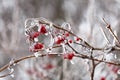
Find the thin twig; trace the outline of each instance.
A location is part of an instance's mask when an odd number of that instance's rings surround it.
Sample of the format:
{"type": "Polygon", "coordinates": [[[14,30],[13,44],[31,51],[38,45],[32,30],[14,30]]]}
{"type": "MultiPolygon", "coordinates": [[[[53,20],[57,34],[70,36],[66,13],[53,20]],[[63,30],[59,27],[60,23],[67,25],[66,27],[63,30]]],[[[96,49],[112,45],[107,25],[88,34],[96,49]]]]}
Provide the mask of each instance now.
{"type": "Polygon", "coordinates": [[[110,32],[111,34],[120,45],[120,42],[118,38],[114,33],[111,27],[111,25],[106,22],[104,18],[103,17],[103,21],[106,23],[106,27],[110,32]]]}
{"type": "MultiPolygon", "coordinates": [[[[54,27],[61,30],[65,31],[76,37],[80,38],[81,41],[85,41],[84,42],[88,47],[92,48],[92,46],[81,38],[75,34],[73,33],[72,32],[60,27],[60,26],[55,25],[57,24],[52,24],[53,26],[54,27]]],[[[50,22],[47,22],[42,20],[38,22],[41,24],[51,25],[50,24],[50,22]]]]}
{"type": "MultiPolygon", "coordinates": [[[[97,48],[93,47],[93,50],[96,51],[103,51],[107,49],[105,48],[97,48]]],[[[112,51],[120,51],[120,48],[113,46],[111,50],[112,51]]],[[[86,47],[86,46],[80,43],[74,42],[73,43],[80,45],[84,47],[86,47]]]]}
{"type": "Polygon", "coordinates": [[[100,28],[102,32],[104,37],[108,44],[110,44],[110,42],[105,32],[101,26],[100,27],[100,28]]]}
{"type": "MultiPolygon", "coordinates": [[[[106,61],[93,58],[89,57],[86,55],[81,54],[79,53],[80,54],[75,54],[75,57],[79,57],[80,58],[92,60],[100,62],[102,62],[114,65],[119,66],[120,66],[120,64],[112,62],[110,62],[106,61]]],[[[20,62],[24,60],[32,58],[36,58],[36,56],[34,55],[28,55],[30,56],[26,56],[21,58],[14,61],[14,63],[10,64],[11,65],[7,64],[1,68],[0,67],[0,72],[1,72],[6,69],[10,66],[11,66],[20,62]]],[[[62,55],[64,54],[61,53],[53,53],[49,54],[42,54],[38,56],[41,57],[49,55],[59,55],[57,54],[62,55]]],[[[72,49],[74,49],[73,47],[72,49]]]]}
{"type": "Polygon", "coordinates": [[[95,80],[94,79],[95,67],[96,67],[95,64],[95,62],[93,58],[93,51],[91,51],[91,53],[92,65],[91,78],[91,80],[95,80]]]}
{"type": "Polygon", "coordinates": [[[1,76],[0,77],[1,78],[8,76],[14,73],[12,72],[5,74],[1,76]]]}

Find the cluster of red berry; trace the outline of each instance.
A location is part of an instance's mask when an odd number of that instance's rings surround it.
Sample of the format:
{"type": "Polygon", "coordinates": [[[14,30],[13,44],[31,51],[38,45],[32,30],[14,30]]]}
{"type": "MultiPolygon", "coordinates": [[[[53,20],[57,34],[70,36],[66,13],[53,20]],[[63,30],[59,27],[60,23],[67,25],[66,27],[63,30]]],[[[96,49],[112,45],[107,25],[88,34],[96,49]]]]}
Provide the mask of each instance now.
{"type": "Polygon", "coordinates": [[[72,60],[75,55],[75,53],[73,52],[69,53],[67,53],[63,54],[64,59],[72,60]]]}
{"type": "MultiPolygon", "coordinates": [[[[28,40],[34,40],[34,39],[39,37],[41,33],[42,34],[46,34],[47,33],[47,29],[46,29],[45,25],[41,24],[43,25],[40,25],[40,27],[38,31],[35,31],[31,32],[28,38],[30,39],[28,40]]],[[[30,45],[30,51],[32,52],[36,52],[40,50],[41,49],[43,49],[44,45],[43,44],[39,42],[35,42],[34,45],[33,43],[31,47],[30,45]]]]}
{"type": "MultiPolygon", "coordinates": [[[[55,31],[50,32],[50,28],[52,29],[54,27],[51,27],[48,28],[49,25],[43,24],[39,24],[39,27],[38,25],[36,26],[30,27],[32,28],[37,27],[37,31],[36,31],[33,29],[31,29],[32,31],[31,30],[29,34],[27,34],[27,37],[30,43],[30,51],[33,52],[37,52],[41,50],[42,49],[46,49],[46,47],[44,43],[42,43],[38,40],[39,38],[39,36],[44,35],[50,33],[52,36],[54,42],[53,43],[53,44],[58,45],[66,44],[67,43],[71,44],[76,41],[80,41],[81,39],[77,37],[76,36],[74,40],[73,41],[71,34],[70,34],[68,30],[68,32],[66,31],[60,31],[57,29],[55,29],[55,31]],[[55,32],[57,31],[57,32],[55,35],[54,32],[55,32]]],[[[72,58],[73,58],[75,53],[74,52],[66,53],[63,52],[63,55],[64,59],[72,60],[72,58]]]]}
{"type": "Polygon", "coordinates": [[[45,25],[41,24],[43,25],[40,25],[40,27],[38,31],[31,32],[29,36],[29,38],[33,39],[38,37],[40,34],[44,34],[47,33],[47,29],[46,29],[45,25]]]}

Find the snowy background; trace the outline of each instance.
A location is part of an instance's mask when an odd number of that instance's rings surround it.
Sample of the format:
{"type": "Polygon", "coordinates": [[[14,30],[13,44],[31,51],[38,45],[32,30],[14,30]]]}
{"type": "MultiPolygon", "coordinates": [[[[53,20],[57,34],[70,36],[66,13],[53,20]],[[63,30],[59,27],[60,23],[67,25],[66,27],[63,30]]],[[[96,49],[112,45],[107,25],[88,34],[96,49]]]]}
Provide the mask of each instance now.
{"type": "MultiPolygon", "coordinates": [[[[33,54],[29,52],[28,45],[26,42],[26,39],[24,33],[24,29],[25,29],[24,25],[24,21],[28,18],[35,18],[44,17],[57,24],[60,25],[64,22],[69,22],[72,26],[73,32],[78,35],[84,39],[93,46],[98,47],[104,47],[106,43],[106,42],[101,31],[100,30],[100,26],[103,26],[111,42],[112,44],[113,42],[113,37],[107,31],[104,27],[105,25],[103,21],[102,22],[102,18],[105,18],[107,22],[111,24],[112,28],[117,34],[119,39],[120,39],[120,1],[118,0],[0,0],[0,67],[8,63],[13,59],[17,59],[23,56],[33,54]]],[[[89,72],[87,71],[88,65],[86,65],[84,60],[80,58],[74,58],[73,60],[74,64],[71,64],[71,62],[66,60],[64,60],[60,57],[58,57],[48,58],[47,56],[43,58],[31,59],[20,62],[16,67],[15,65],[14,70],[15,68],[14,75],[15,77],[13,78],[10,76],[0,79],[1,80],[90,80],[89,72]],[[56,67],[50,70],[46,70],[42,69],[41,65],[44,65],[49,63],[52,64],[56,67]],[[34,75],[34,67],[38,71],[34,75]]],[[[111,70],[106,67],[102,62],[96,69],[95,76],[95,80],[102,80],[100,79],[102,76],[106,76],[106,80],[116,80],[117,74],[110,72],[111,70]],[[105,75],[108,74],[110,75],[105,75]]],[[[115,52],[113,53],[117,54],[118,59],[120,55],[119,52],[115,52]]],[[[8,72],[8,70],[7,70],[4,72],[0,74],[3,74],[8,72]]]]}

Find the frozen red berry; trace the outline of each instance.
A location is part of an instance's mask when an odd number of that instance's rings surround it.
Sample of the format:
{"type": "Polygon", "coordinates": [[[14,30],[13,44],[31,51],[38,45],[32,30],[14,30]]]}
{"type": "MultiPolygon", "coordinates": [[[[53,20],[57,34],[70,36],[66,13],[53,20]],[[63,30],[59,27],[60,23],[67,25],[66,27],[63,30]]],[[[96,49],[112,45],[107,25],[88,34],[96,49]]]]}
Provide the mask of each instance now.
{"type": "Polygon", "coordinates": [[[64,42],[65,38],[60,36],[61,37],[57,37],[55,41],[56,44],[62,44],[60,43],[64,42]]]}
{"type": "Polygon", "coordinates": [[[100,80],[106,80],[106,78],[105,77],[101,77],[100,80]]]}
{"type": "Polygon", "coordinates": [[[32,52],[37,52],[45,46],[41,43],[34,43],[34,44],[30,46],[29,51],[32,52]]]}
{"type": "Polygon", "coordinates": [[[76,37],[76,41],[79,41],[81,39],[78,37],[76,37]]]}
{"type": "Polygon", "coordinates": [[[51,64],[47,64],[44,66],[45,67],[43,68],[48,70],[53,68],[54,66],[51,64]]]}
{"type": "Polygon", "coordinates": [[[47,33],[47,31],[45,25],[41,25],[41,27],[39,31],[39,32],[43,34],[47,33]]]}
{"type": "Polygon", "coordinates": [[[72,40],[68,40],[69,44],[70,43],[74,42],[72,40]]]}
{"type": "Polygon", "coordinates": [[[66,37],[69,37],[70,35],[67,31],[65,34],[66,37]]]}
{"type": "Polygon", "coordinates": [[[64,59],[72,60],[74,56],[74,53],[67,53],[63,55],[64,59]]]}
{"type": "Polygon", "coordinates": [[[42,43],[35,43],[34,46],[35,51],[37,49],[42,49],[44,47],[42,43]]]}
{"type": "Polygon", "coordinates": [[[33,32],[30,37],[31,38],[33,39],[38,37],[40,33],[38,32],[33,32]]]}

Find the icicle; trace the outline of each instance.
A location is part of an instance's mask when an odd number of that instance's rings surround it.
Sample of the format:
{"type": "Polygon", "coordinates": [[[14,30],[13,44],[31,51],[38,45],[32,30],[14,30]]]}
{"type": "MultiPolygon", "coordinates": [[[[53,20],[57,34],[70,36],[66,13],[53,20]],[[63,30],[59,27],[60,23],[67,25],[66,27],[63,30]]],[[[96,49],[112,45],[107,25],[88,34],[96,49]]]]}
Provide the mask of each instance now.
{"type": "Polygon", "coordinates": [[[34,41],[37,42],[38,42],[38,38],[34,38],[34,41]]]}
{"type": "Polygon", "coordinates": [[[65,22],[60,26],[63,28],[69,31],[71,31],[71,27],[69,23],[65,22]]]}
{"type": "Polygon", "coordinates": [[[116,53],[115,55],[114,53],[114,58],[117,59],[116,53]]]}
{"type": "Polygon", "coordinates": [[[14,70],[12,67],[10,70],[11,73],[15,71],[14,70]]]}
{"type": "Polygon", "coordinates": [[[28,33],[28,29],[25,29],[25,36],[28,36],[27,31],[28,33]]]}
{"type": "Polygon", "coordinates": [[[52,47],[55,41],[54,40],[53,36],[50,34],[50,44],[47,46],[52,47]]]}
{"type": "Polygon", "coordinates": [[[46,49],[46,51],[47,53],[51,53],[52,51],[52,47],[50,47],[46,49]]]}
{"type": "Polygon", "coordinates": [[[9,75],[13,78],[15,77],[14,74],[9,75]]]}
{"type": "Polygon", "coordinates": [[[8,71],[9,70],[11,75],[10,75],[13,79],[14,77],[14,73],[13,75],[14,69],[15,68],[8,67],[8,71]]]}
{"type": "Polygon", "coordinates": [[[14,63],[14,59],[10,59],[12,60],[8,63],[10,64],[14,63]]]}
{"type": "Polygon", "coordinates": [[[35,24],[34,20],[32,20],[30,25],[33,26],[35,26],[35,24]]]}
{"type": "MultiPolygon", "coordinates": [[[[13,64],[14,67],[16,65],[16,63],[13,64]]],[[[17,64],[18,64],[18,63],[17,64]]]]}
{"type": "Polygon", "coordinates": [[[63,49],[63,53],[67,52],[66,51],[65,48],[65,44],[63,43],[61,44],[63,49]]]}
{"type": "Polygon", "coordinates": [[[73,60],[70,60],[71,64],[75,64],[73,60]]]}
{"type": "Polygon", "coordinates": [[[109,53],[107,53],[103,56],[105,56],[106,61],[113,61],[115,58],[114,54],[112,53],[107,54],[109,53]]]}
{"type": "Polygon", "coordinates": [[[29,26],[27,24],[30,19],[26,19],[25,22],[25,28],[26,30],[29,26]]]}
{"type": "Polygon", "coordinates": [[[50,28],[54,25],[52,24],[54,23],[50,22],[50,28]]]}
{"type": "MultiPolygon", "coordinates": [[[[114,37],[113,41],[112,45],[113,44],[114,47],[116,45],[116,41],[114,37]]],[[[117,33],[118,32],[114,31],[115,35],[117,35],[117,33]]]]}
{"type": "Polygon", "coordinates": [[[36,19],[34,19],[34,24],[38,26],[39,26],[39,21],[36,19]]]}
{"type": "Polygon", "coordinates": [[[35,52],[34,54],[36,58],[40,56],[40,53],[39,52],[35,52]]]}
{"type": "Polygon", "coordinates": [[[14,59],[11,59],[11,61],[9,63],[8,71],[9,69],[11,72],[12,67],[16,65],[16,63],[14,63],[14,59]]]}

